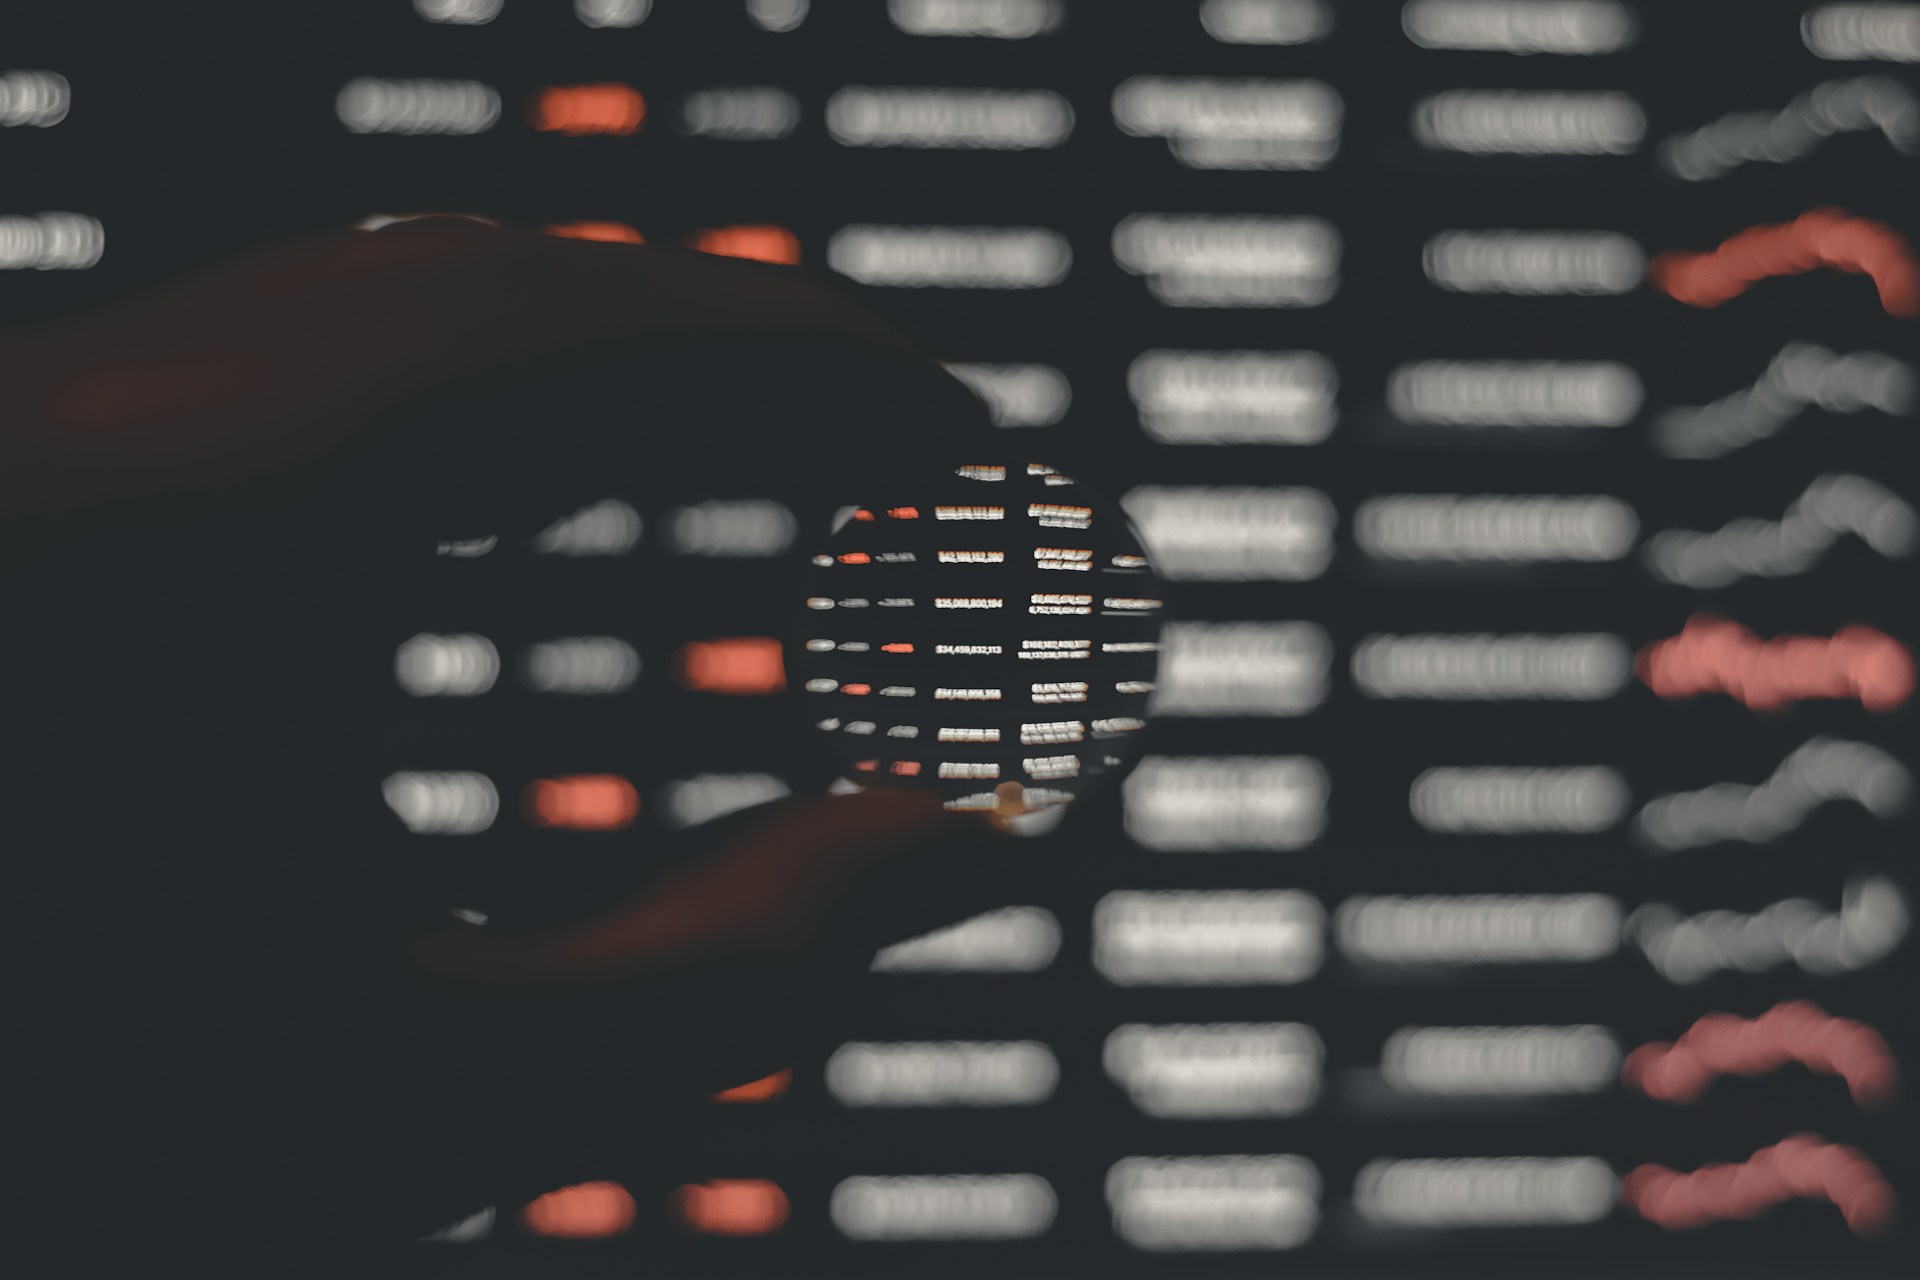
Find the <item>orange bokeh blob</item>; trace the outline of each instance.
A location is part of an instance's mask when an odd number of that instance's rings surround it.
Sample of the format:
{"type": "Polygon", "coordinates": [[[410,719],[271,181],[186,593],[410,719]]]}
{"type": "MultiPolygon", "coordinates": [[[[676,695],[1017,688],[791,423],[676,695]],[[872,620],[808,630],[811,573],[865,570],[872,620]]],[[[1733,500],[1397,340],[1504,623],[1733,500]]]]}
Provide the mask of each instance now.
{"type": "Polygon", "coordinates": [[[571,136],[602,135],[631,135],[639,129],[646,116],[646,105],[641,93],[626,85],[612,82],[546,87],[536,93],[529,115],[534,129],[571,136]]]}
{"type": "Polygon", "coordinates": [[[1761,1076],[1796,1061],[1816,1073],[1842,1076],[1856,1101],[1872,1107],[1886,1101],[1896,1094],[1900,1073],[1893,1051],[1877,1030],[1861,1022],[1832,1016],[1808,1000],[1781,1002],[1752,1020],[1725,1013],[1709,1013],[1697,1019],[1674,1043],[1651,1041],[1630,1052],[1621,1066],[1623,1082],[1663,1101],[1689,1103],[1698,1100],[1719,1076],[1761,1076]]]}
{"type": "Polygon", "coordinates": [[[790,1087],[793,1073],[791,1068],[786,1068],[755,1080],[710,1095],[709,1101],[728,1104],[765,1102],[783,1096],[790,1087]]]}
{"type": "Polygon", "coordinates": [[[685,242],[687,247],[706,253],[787,265],[798,264],[800,257],[798,237],[786,228],[771,224],[755,225],[749,224],[700,229],[691,234],[685,242]]]}
{"type": "Polygon", "coordinates": [[[1763,640],[1739,623],[1703,612],[1690,616],[1679,633],[1643,647],[1636,657],[1637,675],[1661,699],[1686,699],[1705,693],[1724,693],[1752,709],[1771,712],[1807,699],[1857,699],[1868,711],[1890,712],[1914,693],[1916,678],[1912,655],[1898,640],[1873,628],[1855,625],[1840,628],[1832,636],[1792,635],[1763,640]]]}
{"type": "Polygon", "coordinates": [[[638,1215],[632,1195],[618,1183],[601,1181],[578,1184],[553,1191],[534,1199],[522,1211],[522,1223],[531,1234],[552,1238],[573,1239],[605,1238],[622,1234],[630,1229],[638,1215]]]}
{"type": "Polygon", "coordinates": [[[547,225],[542,230],[547,234],[559,237],[610,243],[621,243],[638,245],[646,243],[642,234],[637,228],[624,223],[609,221],[577,221],[569,223],[547,225]]]}
{"type": "Polygon", "coordinates": [[[529,785],[525,794],[525,805],[528,818],[534,825],[573,830],[614,830],[630,826],[640,810],[640,798],[632,782],[614,775],[590,774],[538,779],[529,785]]]}
{"type": "Polygon", "coordinates": [[[1856,1235],[1878,1234],[1890,1224],[1898,1207],[1895,1192],[1876,1165],[1854,1147],[1824,1141],[1814,1134],[1795,1134],[1738,1162],[1708,1164],[1688,1173],[1655,1164],[1639,1165],[1620,1178],[1620,1202],[1666,1230],[1694,1230],[1718,1221],[1751,1220],[1777,1204],[1796,1198],[1826,1200],[1836,1206],[1856,1235]]]}
{"type": "Polygon", "coordinates": [[[725,638],[686,644],[677,652],[675,661],[677,676],[683,687],[694,691],[746,695],[779,693],[786,685],[781,645],[778,638],[755,636],[725,638]]]}
{"type": "Polygon", "coordinates": [[[1835,207],[1813,209],[1786,224],[1752,226],[1730,237],[1708,252],[1668,251],[1654,256],[1648,264],[1648,278],[1653,287],[1688,305],[1703,308],[1715,307],[1741,295],[1762,280],[1824,268],[1871,277],[1887,315],[1906,318],[1920,315],[1920,258],[1902,235],[1884,222],[1854,217],[1835,207]]]}
{"type": "Polygon", "coordinates": [[[790,1208],[787,1196],[777,1184],[763,1179],[716,1179],[704,1183],[683,1185],[672,1193],[669,1200],[670,1211],[684,1227],[705,1234],[731,1236],[752,1236],[768,1234],[779,1229],[788,1219],[790,1208]]]}

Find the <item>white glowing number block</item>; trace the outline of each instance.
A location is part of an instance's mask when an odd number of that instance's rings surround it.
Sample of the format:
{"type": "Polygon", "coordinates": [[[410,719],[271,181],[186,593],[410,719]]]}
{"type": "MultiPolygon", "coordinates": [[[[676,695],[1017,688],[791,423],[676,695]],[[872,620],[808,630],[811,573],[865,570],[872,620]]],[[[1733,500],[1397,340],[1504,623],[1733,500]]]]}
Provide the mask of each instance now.
{"type": "Polygon", "coordinates": [[[0,269],[81,270],[97,265],[104,253],[104,229],[97,219],[76,213],[50,212],[31,216],[0,216],[0,269]]]}
{"type": "Polygon", "coordinates": [[[1920,102],[1904,84],[1882,74],[1823,83],[1798,95],[1778,112],[1736,112],[1664,140],[1659,149],[1660,163],[1672,175],[1691,182],[1716,179],[1752,162],[1786,163],[1805,158],[1836,134],[1874,129],[1880,131],[1895,151],[1908,156],[1920,150],[1920,102]]]}
{"type": "Polygon", "coordinates": [[[495,549],[499,541],[497,535],[486,535],[478,538],[462,539],[438,540],[435,547],[436,555],[456,559],[473,559],[488,555],[495,549]]]}
{"type": "Polygon", "coordinates": [[[349,131],[360,134],[443,135],[468,135],[489,131],[500,118],[501,104],[498,92],[486,84],[468,80],[386,79],[362,76],[343,87],[336,99],[336,116],[349,131]]]}
{"type": "Polygon", "coordinates": [[[631,28],[645,21],[651,12],[652,0],[574,0],[574,10],[579,22],[591,28],[631,28]]]}
{"type": "Polygon", "coordinates": [[[66,118],[71,104],[71,87],[65,77],[52,71],[19,70],[0,72],[0,127],[52,127],[66,118]]]}
{"type": "Polygon", "coordinates": [[[1553,895],[1357,896],[1342,902],[1335,920],[1342,955],[1356,962],[1429,966],[1439,965],[1591,963],[1614,955],[1621,942],[1622,914],[1619,902],[1606,894],[1553,895]]]}
{"type": "Polygon", "coordinates": [[[1032,1174],[991,1175],[855,1176],[836,1185],[828,1203],[832,1222],[847,1238],[863,1241],[1012,1240],[1039,1236],[1052,1225],[1057,1209],[1057,1199],[1048,1181],[1032,1174]]]}
{"type": "Polygon", "coordinates": [[[1712,534],[1670,529],[1649,539],[1641,552],[1649,570],[1663,581],[1699,588],[1725,587],[1746,577],[1782,577],[1809,572],[1842,537],[1852,534],[1885,558],[1905,558],[1920,545],[1920,512],[1885,487],[1860,475],[1828,474],[1814,480],[1777,520],[1736,519],[1712,534]]]}
{"type": "Polygon", "coordinates": [[[1388,406],[1406,424],[1469,428],[1603,428],[1623,426],[1637,415],[1644,400],[1644,384],[1633,368],[1617,362],[1521,361],[1434,361],[1399,366],[1388,378],[1388,406]]]}
{"type": "Polygon", "coordinates": [[[1231,850],[1292,850],[1310,844],[1324,830],[1330,781],[1324,766],[1310,757],[1188,757],[1148,756],[1123,784],[1125,822],[1129,837],[1146,848],[1170,852],[1213,852],[1231,850]]]}
{"type": "Polygon", "coordinates": [[[1112,95],[1111,110],[1116,125],[1130,136],[1164,138],[1173,157],[1186,168],[1207,170],[1310,170],[1322,168],[1337,154],[1344,108],[1341,97],[1331,86],[1316,80],[1273,80],[1137,76],[1122,83],[1112,95]]]}
{"type": "Polygon", "coordinates": [[[1142,486],[1123,497],[1123,506],[1139,527],[1143,542],[1162,576],[1170,580],[1222,581],[1305,580],[1318,577],[1332,560],[1336,511],[1331,501],[1316,489],[1292,488],[1142,486]]]}
{"type": "Polygon", "coordinates": [[[611,556],[627,554],[639,543],[643,527],[642,517],[631,505],[615,499],[607,499],[587,506],[553,523],[532,540],[532,549],[539,554],[574,556],[611,556]]]}
{"type": "Polygon", "coordinates": [[[1115,891],[1099,901],[1094,913],[1094,964],[1115,985],[1222,986],[1289,984],[1306,980],[1319,970],[1324,956],[1325,912],[1313,896],[1292,890],[1196,891],[1115,891]]]}
{"type": "Polygon", "coordinates": [[[882,287],[1014,289],[1039,288],[1060,284],[1072,264],[1072,253],[1065,238],[1056,231],[1040,228],[894,226],[857,224],[841,228],[830,237],[827,256],[829,268],[860,283],[882,287]]]}
{"type": "Polygon", "coordinates": [[[413,0],[413,7],[418,15],[429,22],[457,25],[480,25],[492,22],[503,9],[503,0],[413,0]]]}
{"type": "Polygon", "coordinates": [[[487,637],[470,634],[442,634],[422,633],[404,642],[395,653],[395,674],[400,687],[415,697],[469,697],[487,693],[495,684],[501,669],[497,649],[487,637]]]}
{"type": "Polygon", "coordinates": [[[1293,1155],[1162,1157],[1125,1157],[1110,1168],[1105,1189],[1116,1233],[1135,1248],[1159,1252],[1286,1250],[1305,1244],[1318,1225],[1321,1179],[1315,1166],[1303,1157],[1293,1155]]]}
{"type": "Polygon", "coordinates": [[[1624,688],[1632,675],[1632,653],[1621,636],[1591,633],[1552,635],[1467,633],[1447,635],[1367,635],[1355,648],[1349,667],[1355,684],[1367,697],[1384,699],[1592,701],[1612,697],[1624,688]]]}
{"type": "Polygon", "coordinates": [[[718,557],[761,557],[777,555],[786,550],[797,532],[797,523],[790,509],[772,500],[714,500],[676,509],[667,517],[665,538],[669,547],[679,554],[718,557]]]}
{"type": "Polygon", "coordinates": [[[1518,1157],[1394,1160],[1376,1160],[1363,1167],[1355,1181],[1353,1207],[1366,1222],[1384,1226],[1424,1228],[1503,1228],[1587,1224],[1606,1218],[1618,1198],[1618,1182],[1610,1166],[1598,1157],[1518,1157]]]}
{"type": "Polygon", "coordinates": [[[1874,816],[1889,821],[1905,811],[1914,787],[1913,775],[1897,758],[1870,744],[1815,736],[1787,756],[1766,780],[1754,785],[1722,781],[1699,790],[1671,793],[1649,802],[1635,818],[1635,834],[1650,847],[1666,853],[1728,841],[1762,843],[1778,839],[1799,828],[1823,803],[1853,801],[1874,816]]]}
{"type": "Polygon", "coordinates": [[[1600,495],[1562,496],[1419,494],[1378,496],[1364,500],[1354,514],[1355,541],[1362,552],[1377,561],[1512,564],[1540,562],[1605,562],[1624,558],[1632,549],[1640,526],[1636,512],[1621,499],[1600,495]]]}
{"type": "Polygon", "coordinates": [[[1075,123],[1072,109],[1062,95],[1042,90],[934,89],[850,86],[838,90],[827,100],[826,119],[829,136],[842,145],[856,147],[936,149],[1027,150],[1057,147],[1067,140],[1075,123]]]}
{"type": "Polygon", "coordinates": [[[1705,458],[1719,457],[1777,433],[1812,406],[1833,413],[1856,413],[1869,408],[1894,416],[1910,414],[1920,402],[1920,371],[1884,353],[1869,351],[1840,355],[1816,344],[1793,342],[1782,347],[1756,382],[1703,407],[1676,407],[1654,416],[1652,441],[1656,450],[1670,457],[1705,458]]]}
{"type": "Polygon", "coordinates": [[[783,33],[795,30],[803,23],[810,10],[810,0],[746,0],[747,15],[761,28],[770,32],[783,33]]]}
{"type": "Polygon", "coordinates": [[[1480,155],[1625,155],[1637,150],[1645,134],[1645,112],[1634,98],[1620,91],[1461,90],[1445,91],[1419,100],[1413,108],[1411,130],[1416,141],[1430,150],[1480,155]]]}
{"type": "Polygon", "coordinates": [[[1327,302],[1337,291],[1343,240],[1332,223],[1312,217],[1139,214],[1129,215],[1116,226],[1111,243],[1114,259],[1125,271],[1146,278],[1149,294],[1163,305],[1183,307],[1309,307],[1327,302]]]}
{"type": "Polygon", "coordinates": [[[1071,403],[1071,390],[1067,378],[1059,369],[1043,364],[1008,364],[957,363],[946,365],[947,369],[985,402],[992,422],[997,427],[1020,428],[1049,426],[1060,421],[1071,403]]]}
{"type": "Polygon", "coordinates": [[[802,111],[798,100],[785,90],[768,86],[744,86],[701,90],[689,94],[682,103],[680,117],[681,131],[689,135],[725,141],[767,141],[787,137],[799,123],[802,111]]]}
{"type": "Polygon", "coordinates": [[[491,1235],[496,1222],[497,1212],[495,1207],[490,1206],[418,1239],[422,1243],[449,1244],[470,1244],[485,1240],[491,1235]]]}
{"type": "Polygon", "coordinates": [[[1324,1048],[1315,1030],[1299,1023],[1240,1024],[1218,1023],[1193,1025],[1123,1025],[1108,1036],[1102,1059],[1109,1078],[1125,1090],[1142,1113],[1164,1119],[1289,1117],[1305,1110],[1319,1097],[1324,1048]]]}
{"type": "Polygon", "coordinates": [[[1332,6],[1325,0],[1202,0],[1198,17],[1207,34],[1221,43],[1263,45],[1290,45],[1306,43],[1323,38],[1332,30],[1334,21],[1332,6]]]}
{"type": "Polygon", "coordinates": [[[1567,1026],[1404,1027],[1389,1036],[1382,1049],[1381,1074],[1388,1086],[1403,1094],[1438,1097],[1520,1097],[1589,1094],[1610,1090],[1617,1082],[1621,1059],[1620,1047],[1610,1030],[1592,1025],[1567,1026]]]}
{"type": "Polygon", "coordinates": [[[1431,832],[1476,834],[1593,834],[1612,829],[1625,816],[1631,797],[1625,779],[1614,769],[1602,766],[1563,767],[1491,767],[1427,769],[1416,778],[1409,791],[1409,807],[1417,823],[1431,832]]]}
{"type": "Polygon", "coordinates": [[[640,674],[641,658],[632,645],[615,637],[595,636],[566,638],[537,643],[527,650],[525,665],[527,683],[539,692],[573,695],[607,695],[621,693],[631,687],[640,674]]]}
{"type": "Polygon", "coordinates": [[[844,1044],[829,1057],[825,1070],[826,1088],[843,1105],[854,1107],[995,1107],[1034,1105],[1053,1096],[1060,1070],[1051,1049],[1034,1041],[1013,1042],[913,1042],[844,1044]]]}
{"type": "Polygon", "coordinates": [[[1631,45],[1637,34],[1637,22],[1631,10],[1616,0],[1410,0],[1402,10],[1402,26],[1410,41],[1427,49],[1501,52],[1523,55],[1593,56],[1616,52],[1631,45]]]}
{"type": "Polygon", "coordinates": [[[744,809],[782,798],[791,793],[787,784],[769,773],[714,774],[709,773],[668,783],[661,791],[657,800],[658,808],[668,825],[675,828],[693,827],[744,809]]]}
{"type": "Polygon", "coordinates": [[[894,26],[905,34],[926,37],[964,37],[1010,39],[1024,39],[1050,32],[1060,25],[1065,13],[1061,0],[888,0],[888,15],[894,26]]]}
{"type": "Polygon", "coordinates": [[[1913,63],[1920,62],[1920,5],[1892,3],[1841,3],[1818,5],[1801,18],[1801,35],[1807,49],[1821,59],[1849,61],[1872,60],[1913,63]]]}
{"type": "Polygon", "coordinates": [[[1308,622],[1175,622],[1165,626],[1164,656],[1149,714],[1173,716],[1297,716],[1313,710],[1328,696],[1333,644],[1323,628],[1308,622]]]}
{"type": "Polygon", "coordinates": [[[1720,910],[1688,915],[1665,903],[1646,903],[1626,919],[1625,933],[1661,975],[1676,984],[1689,985],[1729,970],[1755,974],[1790,962],[1810,974],[1838,975],[1869,967],[1892,953],[1907,936],[1911,917],[1904,894],[1895,882],[1882,874],[1851,878],[1844,886],[1840,908],[1832,912],[1809,898],[1783,899],[1752,913],[1720,910]]]}
{"type": "Polygon", "coordinates": [[[1017,906],[998,909],[887,947],[875,955],[870,970],[888,973],[1003,973],[1034,972],[1047,968],[1057,956],[1061,943],[1061,929],[1055,916],[1040,907],[1017,906]]]}
{"type": "Polygon", "coordinates": [[[412,834],[473,835],[489,829],[498,814],[499,802],[496,786],[483,774],[458,771],[402,771],[389,776],[382,785],[384,801],[412,834]]]}
{"type": "Polygon", "coordinates": [[[1559,231],[1544,232],[1446,230],[1432,237],[1423,248],[1422,265],[1429,282],[1450,291],[1480,294],[1597,296],[1626,294],[1638,288],[1645,277],[1645,253],[1636,241],[1620,233],[1559,231]]]}
{"type": "Polygon", "coordinates": [[[1189,445],[1265,444],[1270,445],[1311,445],[1325,439],[1336,424],[1338,378],[1331,361],[1319,353],[1300,351],[1189,351],[1151,350],[1134,359],[1128,370],[1128,388],[1146,435],[1161,443],[1189,445]]]}

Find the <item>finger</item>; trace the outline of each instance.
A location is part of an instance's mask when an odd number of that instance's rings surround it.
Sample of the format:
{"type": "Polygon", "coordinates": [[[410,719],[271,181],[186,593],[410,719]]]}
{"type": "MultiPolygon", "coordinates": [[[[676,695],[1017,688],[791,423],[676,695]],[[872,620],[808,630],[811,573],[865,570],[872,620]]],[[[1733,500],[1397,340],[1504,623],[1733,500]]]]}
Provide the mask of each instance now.
{"type": "Polygon", "coordinates": [[[471,932],[438,935],[422,941],[414,956],[425,972],[440,977],[487,982],[577,983],[624,978],[681,967],[722,954],[798,948],[817,931],[835,895],[864,867],[956,825],[933,795],[903,790],[880,790],[786,803],[717,854],[671,876],[642,898],[594,919],[512,939],[471,932]]]}
{"type": "Polygon", "coordinates": [[[864,970],[880,949],[1003,906],[1052,904],[1072,881],[1076,866],[1071,847],[1054,838],[1028,839],[1004,833],[993,823],[977,820],[945,826],[900,851],[897,855],[863,869],[833,901],[817,935],[820,945],[844,965],[864,970]]]}

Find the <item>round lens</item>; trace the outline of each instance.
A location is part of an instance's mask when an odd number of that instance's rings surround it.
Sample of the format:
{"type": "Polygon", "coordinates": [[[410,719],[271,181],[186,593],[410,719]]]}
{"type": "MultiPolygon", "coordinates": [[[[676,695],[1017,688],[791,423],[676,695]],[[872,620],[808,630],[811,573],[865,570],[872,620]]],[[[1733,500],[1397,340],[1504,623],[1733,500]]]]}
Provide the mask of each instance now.
{"type": "Polygon", "coordinates": [[[1123,765],[1142,727],[1157,665],[1162,600],[1145,555],[1116,502],[1098,500],[1066,474],[1039,463],[964,464],[878,500],[840,509],[829,545],[812,557],[796,663],[811,713],[851,787],[884,778],[936,789],[949,809],[996,811],[1023,832],[1046,829],[1093,779],[1123,765]]]}

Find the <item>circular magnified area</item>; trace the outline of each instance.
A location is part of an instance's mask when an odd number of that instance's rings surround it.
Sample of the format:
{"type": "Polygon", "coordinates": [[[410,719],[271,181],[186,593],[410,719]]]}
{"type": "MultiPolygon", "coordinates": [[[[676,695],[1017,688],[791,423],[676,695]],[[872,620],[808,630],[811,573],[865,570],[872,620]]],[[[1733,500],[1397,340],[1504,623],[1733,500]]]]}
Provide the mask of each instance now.
{"type": "Polygon", "coordinates": [[[796,665],[822,741],[838,758],[845,782],[857,786],[882,777],[934,789],[950,809],[998,812],[1020,831],[1048,830],[1095,778],[1123,767],[1144,724],[1159,654],[1162,602],[1156,578],[1117,501],[1099,501],[1071,478],[1044,464],[964,464],[885,500],[841,509],[830,544],[812,558],[796,665]]]}

